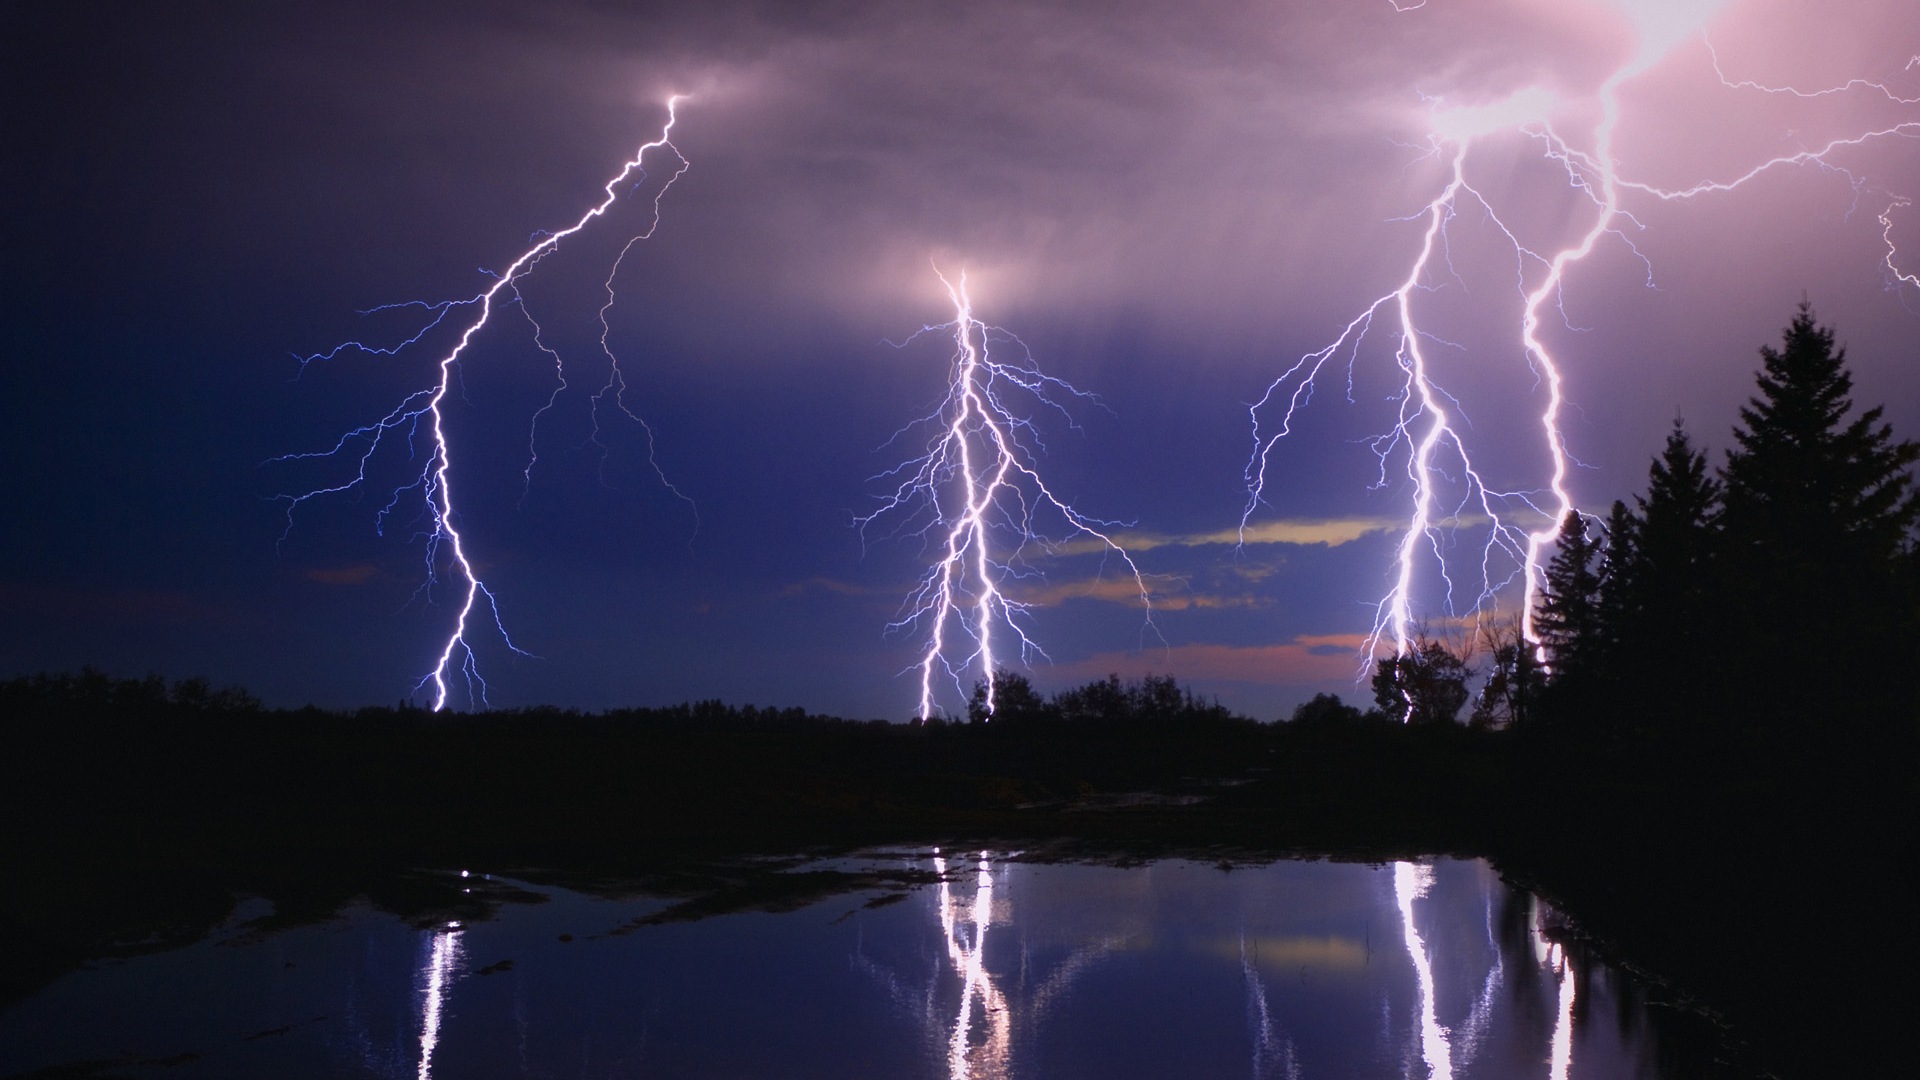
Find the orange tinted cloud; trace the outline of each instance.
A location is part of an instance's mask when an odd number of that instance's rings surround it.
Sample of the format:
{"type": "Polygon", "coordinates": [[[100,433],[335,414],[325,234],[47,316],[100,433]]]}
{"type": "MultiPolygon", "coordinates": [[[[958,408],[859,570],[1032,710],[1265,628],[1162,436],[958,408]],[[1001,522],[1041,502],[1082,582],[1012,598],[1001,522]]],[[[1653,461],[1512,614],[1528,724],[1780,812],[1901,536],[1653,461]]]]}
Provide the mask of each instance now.
{"type": "MultiPolygon", "coordinates": [[[[1231,528],[1176,535],[1131,532],[1114,535],[1114,543],[1133,554],[1161,547],[1233,546],[1277,544],[1341,546],[1374,533],[1405,527],[1403,522],[1382,518],[1354,518],[1333,520],[1301,520],[1264,522],[1248,526],[1245,530],[1231,528]]],[[[1058,555],[1089,554],[1108,550],[1102,542],[1089,538],[1053,545],[1049,550],[1058,555]]]]}
{"type": "MultiPolygon", "coordinates": [[[[1104,577],[1070,582],[1044,582],[1030,588],[1024,583],[1010,583],[1002,589],[1021,603],[1039,606],[1051,606],[1068,599],[1093,599],[1135,607],[1142,607],[1142,591],[1140,585],[1129,577],[1104,577]]],[[[1149,588],[1153,606],[1157,608],[1172,606],[1171,601],[1163,599],[1150,583],[1149,588]]]]}
{"type": "Polygon", "coordinates": [[[1159,671],[1176,671],[1183,681],[1219,680],[1270,686],[1308,686],[1353,679],[1362,668],[1366,637],[1361,634],[1334,634],[1326,635],[1301,635],[1284,644],[1253,646],[1192,644],[1142,652],[1102,653],[1077,661],[1055,665],[1052,670],[1071,678],[1099,678],[1111,673],[1134,675],[1159,671]]]}
{"type": "MultiPolygon", "coordinates": [[[[1084,599],[1108,602],[1137,609],[1143,607],[1141,588],[1131,577],[1111,575],[1074,581],[1011,582],[1002,589],[1013,600],[1038,607],[1054,606],[1066,600],[1084,599]]],[[[1190,581],[1179,578],[1156,577],[1149,575],[1146,582],[1151,608],[1156,611],[1263,607],[1272,604],[1270,598],[1249,594],[1187,592],[1190,581]]],[[[1247,575],[1249,581],[1256,581],[1265,574],[1247,575]]]]}
{"type": "Polygon", "coordinates": [[[885,594],[889,591],[870,586],[858,585],[822,576],[818,576],[785,586],[777,595],[784,597],[800,596],[813,592],[823,592],[849,596],[867,596],[885,594]]]}

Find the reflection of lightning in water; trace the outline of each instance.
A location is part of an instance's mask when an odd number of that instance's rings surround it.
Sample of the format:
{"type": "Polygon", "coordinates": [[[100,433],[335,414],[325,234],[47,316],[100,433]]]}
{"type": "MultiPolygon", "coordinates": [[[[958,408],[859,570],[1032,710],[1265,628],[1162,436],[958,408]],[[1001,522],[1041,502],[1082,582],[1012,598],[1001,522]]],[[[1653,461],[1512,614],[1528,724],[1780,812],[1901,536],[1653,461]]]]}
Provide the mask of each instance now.
{"type": "Polygon", "coordinates": [[[1572,964],[1561,947],[1558,958],[1558,984],[1559,1006],[1556,1015],[1556,1024],[1552,1044],[1550,1080],[1568,1080],[1571,1067],[1572,1019],[1575,991],[1572,964]]]}
{"type": "MultiPolygon", "coordinates": [[[[1409,494],[1409,518],[1395,550],[1390,588],[1377,604],[1364,655],[1408,652],[1416,624],[1415,579],[1432,566],[1446,616],[1460,615],[1463,604],[1477,619],[1518,579],[1524,632],[1530,640],[1543,551],[1575,504],[1567,483],[1571,461],[1560,419],[1564,403],[1563,364],[1541,335],[1546,311],[1562,309],[1568,273],[1610,240],[1645,261],[1624,230],[1641,225],[1622,204],[1623,193],[1670,201],[1734,190],[1781,166],[1812,165],[1844,176],[1857,194],[1870,190],[1865,181],[1834,160],[1836,152],[1878,140],[1920,136],[1920,120],[1856,130],[1814,149],[1771,158],[1732,178],[1669,189],[1620,177],[1613,144],[1621,122],[1620,90],[1699,31],[1720,5],[1719,0],[1615,0],[1640,37],[1636,53],[1603,80],[1592,95],[1598,116],[1577,143],[1555,123],[1565,103],[1543,87],[1529,87],[1493,104],[1462,108],[1436,101],[1428,119],[1429,157],[1447,162],[1445,181],[1431,199],[1404,220],[1423,222],[1419,243],[1398,286],[1367,304],[1322,348],[1302,356],[1276,378],[1250,410],[1254,446],[1244,474],[1248,493],[1241,534],[1269,495],[1271,456],[1313,394],[1317,379],[1329,364],[1347,367],[1350,400],[1353,375],[1366,336],[1384,326],[1392,336],[1392,354],[1399,371],[1395,422],[1370,444],[1378,460],[1377,488],[1385,488],[1394,469],[1403,471],[1409,494]],[[1451,227],[1467,211],[1482,217],[1516,270],[1510,295],[1519,309],[1511,344],[1528,369],[1515,375],[1540,395],[1539,430],[1546,475],[1533,488],[1501,490],[1490,485],[1469,447],[1461,403],[1449,395],[1436,376],[1429,353],[1434,346],[1465,350],[1438,336],[1415,308],[1416,300],[1461,277],[1451,261],[1451,227]],[[1517,134],[1534,139],[1589,212],[1558,251],[1530,248],[1468,177],[1469,158],[1485,139],[1517,134]],[[1456,569],[1448,561],[1449,532],[1471,522],[1486,529],[1472,585],[1456,596],[1456,569]]],[[[1840,87],[1813,92],[1730,79],[1714,58],[1715,70],[1729,89],[1810,98],[1852,94],[1884,97],[1892,105],[1920,104],[1872,80],[1856,79],[1840,87]]],[[[1903,269],[1893,237],[1893,216],[1911,205],[1907,197],[1878,191],[1886,208],[1879,214],[1889,288],[1920,284],[1920,275],[1903,269]]],[[[1423,6],[1394,4],[1402,12],[1423,6]]]]}
{"type": "Polygon", "coordinates": [[[1422,1053],[1433,1080],[1451,1080],[1453,1075],[1448,1031],[1437,1020],[1436,988],[1429,950],[1414,920],[1413,901],[1426,895],[1433,882],[1432,868],[1402,861],[1394,864],[1395,891],[1408,950],[1415,968],[1418,983],[1422,1053]]]}
{"type": "Polygon", "coordinates": [[[1460,1068],[1464,1071],[1472,1064],[1489,1032],[1496,1003],[1496,993],[1505,974],[1505,956],[1494,937],[1493,926],[1493,892],[1487,870],[1481,876],[1484,921],[1492,963],[1467,1018],[1454,1033],[1453,1048],[1460,1068]]]}
{"type": "MultiPolygon", "coordinates": [[[[604,281],[610,298],[599,310],[601,350],[613,361],[606,339],[614,278],[633,243],[651,236],[660,222],[660,200],[689,165],[670,141],[678,95],[667,101],[668,118],[659,139],[644,145],[603,188],[606,197],[566,229],[546,233],[496,276],[490,288],[467,300],[386,305],[381,311],[418,308],[427,316],[425,324],[398,345],[384,346],[352,341],[302,359],[302,367],[352,351],[391,357],[416,344],[447,320],[456,308],[478,309],[437,363],[438,378],[431,386],[411,393],[382,418],[344,433],[330,449],[285,455],[274,461],[345,461],[353,468],[351,477],[286,497],[289,531],[296,512],[310,499],[358,490],[369,483],[369,469],[389,436],[404,441],[408,461],[418,460],[415,441],[425,437],[425,464],[397,489],[376,517],[376,530],[384,534],[388,517],[396,513],[408,492],[417,492],[425,520],[426,578],[419,591],[426,594],[444,572],[454,574],[464,594],[452,627],[431,672],[415,686],[416,693],[431,684],[434,710],[447,706],[453,670],[457,669],[468,687],[470,700],[485,705],[487,690],[469,634],[469,621],[484,600],[490,623],[508,649],[527,656],[511,639],[501,619],[497,598],[477,573],[462,533],[452,491],[452,459],[442,406],[454,386],[462,356],[493,315],[496,304],[516,303],[532,324],[536,346],[554,360],[557,385],[552,398],[534,414],[528,438],[567,384],[558,354],[545,344],[521,293],[521,282],[563,241],[607,213],[623,188],[645,178],[644,159],[649,151],[665,148],[674,155],[675,169],[654,194],[652,220],[621,251],[604,281]]],[[[599,441],[598,410],[606,399],[645,430],[652,464],[652,431],[624,403],[625,383],[615,360],[606,384],[592,396],[595,421],[594,440],[599,441]]],[[[525,474],[530,479],[533,466],[531,456],[525,474]]]]}
{"type": "Polygon", "coordinates": [[[1099,961],[1122,947],[1127,939],[1122,935],[1108,935],[1090,944],[1079,947],[1047,977],[1031,995],[1025,1014],[1036,1028],[1048,1015],[1056,1002],[1065,996],[1079,976],[1099,961]]]}
{"type": "Polygon", "coordinates": [[[1015,637],[1022,662],[1041,650],[1021,624],[1032,606],[1007,594],[1007,581],[1031,574],[1020,567],[1029,546],[1052,550],[1059,546],[1040,533],[1035,517],[1048,510],[1063,521],[1068,533],[1086,539],[1125,563],[1151,628],[1151,594],[1136,563],[1108,534],[1119,524],[1085,516],[1057,496],[1027,461],[1038,448],[1034,422],[1013,409],[1008,398],[1023,394],[1040,407],[1066,412],[1050,395],[1051,391],[1089,397],[1069,384],[1040,372],[1017,339],[974,318],[963,272],[957,283],[939,275],[956,310],[953,322],[921,331],[952,329],[956,346],[948,390],[937,412],[908,426],[933,429],[925,453],[881,475],[897,484],[875,512],[856,519],[862,532],[884,514],[897,511],[921,522],[920,536],[938,536],[939,558],[910,595],[892,631],[924,624],[929,637],[920,664],[919,718],[935,715],[936,675],[943,672],[964,698],[966,673],[977,669],[984,684],[986,713],[995,710],[995,627],[1005,627],[1015,637]],[[949,623],[972,642],[963,657],[950,658],[949,623]],[[1020,354],[1011,360],[998,358],[990,348],[996,339],[1012,343],[1020,354]],[[1008,542],[996,551],[995,534],[1004,534],[1008,542]]]}
{"type": "Polygon", "coordinates": [[[961,995],[948,1046],[947,1060],[951,1080],[1006,1077],[1010,1059],[1011,1015],[1004,996],[983,964],[986,933],[992,922],[993,882],[989,860],[983,852],[978,864],[975,893],[963,917],[951,889],[944,857],[936,855],[934,862],[940,877],[940,911],[945,948],[949,960],[962,979],[961,995]],[[988,1031],[976,1045],[972,1032],[976,1004],[988,1031]]]}
{"type": "Polygon", "coordinates": [[[1572,1016],[1575,994],[1575,982],[1572,962],[1564,946],[1549,939],[1545,931],[1545,907],[1534,897],[1529,927],[1537,963],[1556,975],[1558,1007],[1556,1011],[1556,1023],[1551,1042],[1551,1080],[1567,1080],[1571,1068],[1572,1016]]]}
{"type": "MultiPolygon", "coordinates": [[[[1435,882],[1432,867],[1406,862],[1394,863],[1395,892],[1407,946],[1415,968],[1419,995],[1422,1056],[1434,1080],[1450,1080],[1456,1069],[1466,1073],[1491,1024],[1497,990],[1505,974],[1504,954],[1493,938],[1489,894],[1488,943],[1495,960],[1466,1019],[1456,1029],[1440,1024],[1436,999],[1436,982],[1430,947],[1415,923],[1414,902],[1426,897],[1435,882]]],[[[1572,963],[1564,948],[1546,937],[1544,907],[1537,898],[1530,897],[1529,935],[1536,963],[1556,975],[1557,995],[1556,1025],[1550,1040],[1551,1080],[1568,1080],[1572,1052],[1572,1015],[1575,987],[1572,963]]]]}
{"type": "Polygon", "coordinates": [[[425,983],[422,992],[422,1015],[418,1080],[430,1080],[432,1073],[432,1059],[438,1043],[447,990],[463,957],[459,922],[449,924],[447,929],[433,932],[431,949],[426,966],[420,974],[425,983]]]}
{"type": "Polygon", "coordinates": [[[990,855],[982,852],[972,874],[975,890],[969,898],[953,886],[969,875],[957,866],[950,880],[948,860],[936,851],[932,863],[941,883],[935,899],[942,944],[941,958],[922,990],[914,991],[899,976],[857,953],[853,962],[881,984],[896,1004],[926,1026],[930,1044],[938,1046],[951,1080],[1013,1076],[1013,1039],[1020,1031],[1035,1038],[1056,1005],[1069,993],[1077,979],[1100,960],[1126,944],[1126,935],[1109,934],[1075,948],[1036,984],[1029,984],[1024,962],[1010,992],[986,966],[984,948],[989,926],[1009,921],[1008,896],[994,885],[990,855]],[[957,1007],[946,1005],[944,990],[956,978],[960,987],[957,1007]]]}
{"type": "Polygon", "coordinates": [[[1253,1042],[1251,1076],[1256,1080],[1275,1075],[1275,1069],[1288,1080],[1300,1080],[1300,1068],[1292,1039],[1280,1035],[1276,1030],[1268,1003],[1265,987],[1256,969],[1255,958],[1249,950],[1243,933],[1240,940],[1240,953],[1243,981],[1246,989],[1248,1017],[1253,1042]]]}
{"type": "MultiPolygon", "coordinates": [[[[1409,963],[1364,975],[1381,989],[1378,1046],[1400,1059],[1406,1075],[1445,1080],[1505,1069],[1503,1062],[1534,1060],[1551,1067],[1551,1080],[1568,1080],[1572,1067],[1577,980],[1570,954],[1550,937],[1551,909],[1530,895],[1513,891],[1483,863],[1470,878],[1459,870],[1401,860],[1391,867],[1393,902],[1409,963]],[[1495,908],[1525,913],[1525,924],[1504,921],[1496,934],[1495,908]],[[1468,921],[1476,904],[1485,936],[1477,942],[1468,921]],[[1524,978],[1532,971],[1546,971],[1551,980],[1524,978]],[[1539,1022],[1550,1010],[1555,1019],[1551,1030],[1539,1022]],[[1409,985],[1415,998],[1410,1016],[1406,1002],[1409,985]]],[[[997,878],[989,855],[947,858],[936,853],[932,862],[941,884],[932,899],[940,938],[928,979],[903,979],[857,952],[853,960],[884,986],[897,1006],[925,1028],[925,1046],[951,1080],[1020,1076],[1032,1068],[1028,1052],[1045,1053],[1044,1029],[1049,1012],[1084,971],[1137,937],[1139,931],[1110,932],[1076,947],[1043,978],[1029,977],[1032,953],[1015,961],[1002,941],[997,951],[1006,962],[997,970],[988,964],[987,939],[993,927],[1003,936],[1034,917],[1026,912],[1015,922],[1004,867],[997,878]]],[[[1247,1028],[1250,1075],[1257,1080],[1343,1073],[1352,1056],[1340,1050],[1327,1059],[1323,990],[1307,986],[1307,964],[1324,963],[1357,979],[1375,958],[1354,938],[1281,937],[1274,953],[1262,953],[1267,940],[1243,930],[1237,942],[1238,974],[1247,1028]],[[1296,964],[1302,985],[1291,988],[1296,964]],[[1275,970],[1286,977],[1269,984],[1275,970]]],[[[1203,950],[1207,964],[1234,956],[1232,938],[1203,950]]],[[[1082,1024],[1090,1014],[1074,1010],[1082,1024]]]]}

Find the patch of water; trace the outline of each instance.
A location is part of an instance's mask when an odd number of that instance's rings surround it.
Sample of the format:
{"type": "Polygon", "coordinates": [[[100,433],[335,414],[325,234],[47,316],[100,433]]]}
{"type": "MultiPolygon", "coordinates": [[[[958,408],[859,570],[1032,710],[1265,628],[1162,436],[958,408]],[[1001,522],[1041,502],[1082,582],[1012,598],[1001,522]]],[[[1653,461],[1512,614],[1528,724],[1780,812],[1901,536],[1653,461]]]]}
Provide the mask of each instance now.
{"type": "Polygon", "coordinates": [[[98,964],[68,975],[0,1014],[0,1074],[244,1077],[919,1077],[940,1078],[1313,1077],[1592,1078],[1678,1076],[1636,983],[1563,944],[1551,911],[1474,859],[1368,864],[1298,861],[1244,867],[1170,860],[1129,867],[1021,862],[992,852],[886,852],[799,868],[937,873],[937,884],[879,886],[779,912],[745,911],[688,921],[648,919],[669,907],[660,899],[612,899],[521,883],[547,902],[505,905],[489,921],[417,927],[362,906],[320,924],[248,934],[243,917],[188,949],[98,964]]]}

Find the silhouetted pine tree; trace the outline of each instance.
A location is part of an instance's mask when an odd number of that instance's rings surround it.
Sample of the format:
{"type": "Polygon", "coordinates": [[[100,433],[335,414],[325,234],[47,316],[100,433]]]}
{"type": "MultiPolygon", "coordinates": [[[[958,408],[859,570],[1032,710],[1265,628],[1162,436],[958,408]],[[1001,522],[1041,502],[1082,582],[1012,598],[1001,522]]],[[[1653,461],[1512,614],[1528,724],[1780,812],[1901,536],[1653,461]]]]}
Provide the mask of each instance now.
{"type": "Polygon", "coordinates": [[[1640,714],[1694,715],[1713,704],[1712,686],[1720,680],[1719,648],[1724,636],[1725,604],[1718,592],[1715,563],[1720,544],[1721,486],[1709,471],[1705,454],[1694,447],[1681,422],[1676,420],[1662,451],[1649,468],[1648,494],[1634,498],[1639,511],[1631,517],[1634,540],[1631,552],[1625,555],[1617,631],[1623,669],[1632,672],[1640,714]]]}
{"type": "Polygon", "coordinates": [[[1604,529],[1606,541],[1601,553],[1597,607],[1600,639],[1594,650],[1596,665],[1604,671],[1607,681],[1612,682],[1632,667],[1634,650],[1631,637],[1637,626],[1640,597],[1634,580],[1641,522],[1623,501],[1616,500],[1610,508],[1604,529]]]}
{"type": "Polygon", "coordinates": [[[1850,419],[1852,379],[1830,329],[1817,325],[1810,306],[1803,301],[1778,350],[1762,346],[1763,367],[1757,377],[1759,394],[1743,407],[1723,472],[1726,622],[1735,646],[1743,707],[1774,719],[1831,720],[1864,720],[1873,703],[1890,704],[1908,672],[1889,673],[1885,650],[1897,642],[1911,652],[1916,622],[1909,576],[1902,569],[1920,511],[1910,469],[1920,457],[1920,444],[1895,439],[1878,406],[1850,419]]]}
{"type": "Polygon", "coordinates": [[[1535,619],[1535,632],[1547,655],[1551,679],[1585,681],[1593,674],[1593,661],[1601,648],[1599,548],[1589,533],[1587,520],[1577,511],[1570,511],[1563,520],[1556,541],[1556,552],[1545,569],[1539,606],[1535,619]]]}
{"type": "Polygon", "coordinates": [[[1785,333],[1782,350],[1761,347],[1764,367],[1757,377],[1760,394],[1740,410],[1743,427],[1734,431],[1739,448],[1729,453],[1725,469],[1727,521],[1736,547],[1780,565],[1796,563],[1825,572],[1849,556],[1864,557],[1876,571],[1884,570],[1907,542],[1920,509],[1913,497],[1911,467],[1920,457],[1920,444],[1894,440],[1891,427],[1880,423],[1883,407],[1868,409],[1850,422],[1852,378],[1845,366],[1845,348],[1835,348],[1832,330],[1816,325],[1810,307],[1804,303],[1785,333]]]}

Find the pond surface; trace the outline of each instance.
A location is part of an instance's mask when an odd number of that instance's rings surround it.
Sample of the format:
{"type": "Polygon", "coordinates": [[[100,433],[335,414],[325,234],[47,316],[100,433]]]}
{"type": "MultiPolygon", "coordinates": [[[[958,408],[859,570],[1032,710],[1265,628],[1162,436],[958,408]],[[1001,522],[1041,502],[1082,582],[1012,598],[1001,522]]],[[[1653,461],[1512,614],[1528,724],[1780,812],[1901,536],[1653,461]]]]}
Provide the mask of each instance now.
{"type": "Polygon", "coordinates": [[[1632,982],[1558,945],[1552,912],[1475,860],[1367,864],[1293,861],[1230,868],[1173,860],[1126,867],[1019,862],[993,853],[883,852],[809,868],[933,873],[938,881],[841,893],[789,910],[658,921],[672,900],[608,899],[535,884],[488,920],[420,927],[366,907],[349,908],[328,922],[266,932],[258,925],[272,905],[247,900],[222,930],[187,949],[96,964],[66,976],[0,1014],[0,1075],[220,1077],[980,1077],[984,1078],[1269,1077],[1600,1078],[1691,1074],[1655,1068],[1656,1030],[1632,982]]]}

